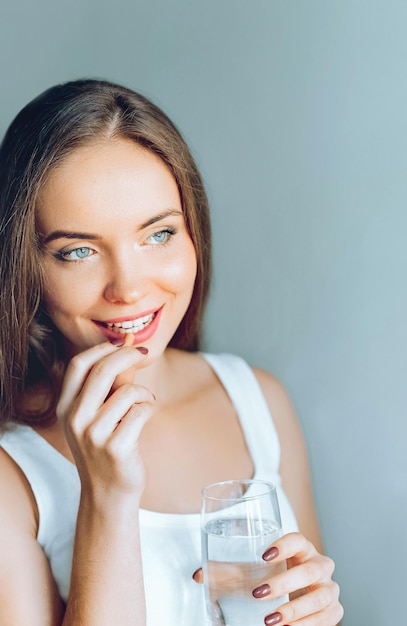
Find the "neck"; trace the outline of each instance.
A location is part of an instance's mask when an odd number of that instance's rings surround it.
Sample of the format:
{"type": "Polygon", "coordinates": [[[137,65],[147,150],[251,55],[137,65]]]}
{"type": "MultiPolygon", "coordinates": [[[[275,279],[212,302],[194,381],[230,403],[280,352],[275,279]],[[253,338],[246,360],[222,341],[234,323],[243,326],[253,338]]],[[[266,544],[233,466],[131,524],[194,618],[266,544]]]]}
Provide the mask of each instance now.
{"type": "Polygon", "coordinates": [[[134,371],[134,382],[145,387],[151,391],[157,399],[158,404],[165,404],[171,394],[171,373],[173,369],[172,365],[174,357],[176,353],[175,349],[167,348],[162,355],[155,359],[152,363],[145,366],[134,371]]]}

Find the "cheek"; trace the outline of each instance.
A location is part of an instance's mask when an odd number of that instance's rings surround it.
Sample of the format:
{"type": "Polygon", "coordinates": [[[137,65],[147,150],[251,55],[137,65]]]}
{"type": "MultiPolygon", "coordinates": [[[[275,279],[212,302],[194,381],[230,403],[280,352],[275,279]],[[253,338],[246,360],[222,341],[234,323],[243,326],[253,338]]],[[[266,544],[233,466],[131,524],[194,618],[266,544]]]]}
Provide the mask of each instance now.
{"type": "Polygon", "coordinates": [[[51,315],[58,311],[62,308],[64,308],[64,302],[65,300],[63,296],[64,292],[64,283],[61,283],[61,281],[55,281],[48,275],[45,281],[44,289],[43,294],[43,299],[47,312],[51,315]]]}
{"type": "Polygon", "coordinates": [[[61,276],[60,272],[54,276],[53,272],[49,272],[46,278],[44,287],[43,298],[47,312],[51,317],[58,316],[69,316],[74,315],[82,309],[86,307],[86,303],[92,298],[92,286],[87,282],[85,286],[78,280],[73,280],[68,274],[61,276]]]}
{"type": "Polygon", "coordinates": [[[195,281],[197,269],[197,264],[195,251],[191,243],[183,252],[174,256],[171,263],[168,263],[164,271],[166,281],[169,289],[172,285],[172,290],[175,292],[185,292],[186,296],[190,296],[192,293],[195,281]]]}

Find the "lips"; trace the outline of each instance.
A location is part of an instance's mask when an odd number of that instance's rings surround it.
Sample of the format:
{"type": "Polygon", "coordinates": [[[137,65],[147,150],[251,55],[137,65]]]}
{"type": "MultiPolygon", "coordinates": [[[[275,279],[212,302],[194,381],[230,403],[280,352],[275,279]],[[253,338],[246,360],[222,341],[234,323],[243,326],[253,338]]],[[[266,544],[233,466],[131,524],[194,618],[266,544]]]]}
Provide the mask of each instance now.
{"type": "Polygon", "coordinates": [[[133,334],[137,341],[145,341],[151,337],[157,329],[163,306],[161,308],[146,312],[134,318],[118,318],[105,321],[93,320],[108,340],[114,340],[128,334],[133,334]]]}
{"type": "Polygon", "coordinates": [[[151,323],[155,316],[155,312],[132,320],[128,320],[121,322],[106,322],[107,327],[124,334],[131,333],[136,333],[140,331],[151,323]]]}

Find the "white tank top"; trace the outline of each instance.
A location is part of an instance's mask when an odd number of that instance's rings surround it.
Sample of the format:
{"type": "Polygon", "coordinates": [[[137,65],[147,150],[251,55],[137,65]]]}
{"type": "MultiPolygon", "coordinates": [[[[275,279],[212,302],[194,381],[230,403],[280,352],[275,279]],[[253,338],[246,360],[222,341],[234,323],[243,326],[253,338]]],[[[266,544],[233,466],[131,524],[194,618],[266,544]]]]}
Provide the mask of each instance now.
{"type": "MultiPolygon", "coordinates": [[[[206,626],[203,591],[203,586],[193,582],[192,573],[201,566],[200,514],[172,514],[155,512],[142,509],[140,513],[140,525],[143,569],[147,610],[147,626],[206,626]]],[[[38,541],[46,554],[60,593],[64,601],[68,597],[74,535],[80,494],[80,482],[76,467],[28,426],[13,425],[1,436],[0,444],[21,468],[29,482],[38,506],[39,518],[38,541]]],[[[228,393],[238,415],[255,470],[254,478],[268,480],[277,486],[284,533],[299,530],[291,507],[282,489],[279,471],[280,449],[278,437],[267,405],[259,385],[250,367],[239,357],[225,354],[217,355],[203,354],[205,358],[213,369],[228,393]]]]}

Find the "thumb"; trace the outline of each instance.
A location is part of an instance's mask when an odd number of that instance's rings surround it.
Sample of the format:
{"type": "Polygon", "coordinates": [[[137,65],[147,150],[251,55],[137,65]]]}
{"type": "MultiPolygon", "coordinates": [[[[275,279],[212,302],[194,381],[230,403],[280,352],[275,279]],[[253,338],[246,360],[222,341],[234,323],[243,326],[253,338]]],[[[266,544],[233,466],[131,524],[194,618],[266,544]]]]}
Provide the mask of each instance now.
{"type": "MultiPolygon", "coordinates": [[[[132,384],[134,382],[135,376],[137,369],[137,365],[134,365],[118,375],[115,380],[112,386],[111,392],[113,392],[122,385],[128,383],[132,384]]],[[[125,347],[133,345],[132,343],[134,339],[132,334],[127,334],[123,345],[125,347]]],[[[136,346],[136,350],[137,350],[145,357],[148,353],[148,349],[142,346],[136,346]]]]}
{"type": "Polygon", "coordinates": [[[121,386],[128,383],[132,384],[135,378],[137,367],[133,366],[118,375],[115,379],[111,389],[111,393],[112,393],[121,386]]]}
{"type": "Polygon", "coordinates": [[[193,574],[192,577],[195,582],[199,583],[203,583],[203,572],[202,568],[198,568],[193,574]]]}

